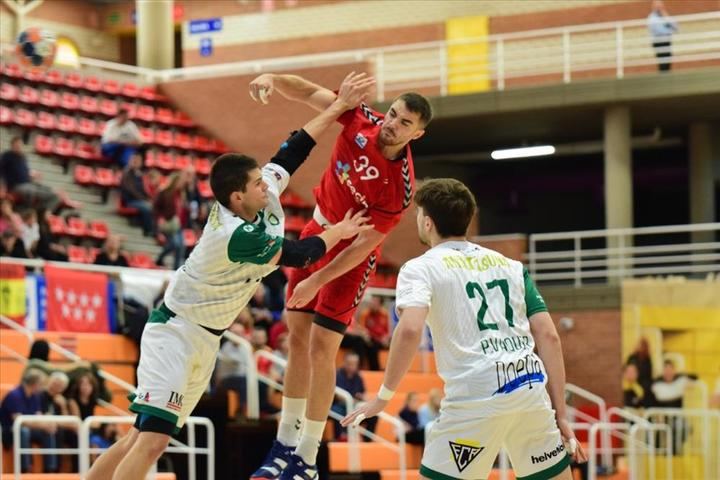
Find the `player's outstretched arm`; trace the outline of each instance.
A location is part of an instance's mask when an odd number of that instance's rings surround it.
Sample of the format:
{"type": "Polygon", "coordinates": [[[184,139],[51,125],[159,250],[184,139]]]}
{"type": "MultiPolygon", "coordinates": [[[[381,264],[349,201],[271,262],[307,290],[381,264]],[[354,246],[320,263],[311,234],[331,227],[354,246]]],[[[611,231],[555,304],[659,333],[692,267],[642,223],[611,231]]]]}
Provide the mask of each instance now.
{"type": "Polygon", "coordinates": [[[581,446],[577,444],[574,434],[568,423],[564,390],[566,381],[564,363],[560,338],[551,317],[548,312],[542,311],[530,316],[529,321],[532,335],[537,347],[539,356],[543,362],[548,376],[548,391],[556,416],[558,426],[566,443],[571,444],[569,449],[575,461],[580,462],[587,461],[587,457],[581,446]]]}
{"type": "Polygon", "coordinates": [[[425,322],[428,312],[428,307],[408,307],[402,310],[398,324],[392,336],[387,365],[385,371],[384,380],[380,390],[375,398],[355,410],[341,420],[342,426],[357,425],[366,418],[377,415],[384,409],[398,387],[400,382],[411,366],[414,357],[419,348],[424,330],[425,322]]]}
{"type": "Polygon", "coordinates": [[[265,104],[269,103],[269,98],[276,90],[287,99],[304,103],[319,111],[325,110],[335,99],[336,95],[333,91],[309,81],[297,75],[280,74],[267,73],[259,76],[252,81],[249,86],[251,97],[256,101],[260,101],[265,104]]]}

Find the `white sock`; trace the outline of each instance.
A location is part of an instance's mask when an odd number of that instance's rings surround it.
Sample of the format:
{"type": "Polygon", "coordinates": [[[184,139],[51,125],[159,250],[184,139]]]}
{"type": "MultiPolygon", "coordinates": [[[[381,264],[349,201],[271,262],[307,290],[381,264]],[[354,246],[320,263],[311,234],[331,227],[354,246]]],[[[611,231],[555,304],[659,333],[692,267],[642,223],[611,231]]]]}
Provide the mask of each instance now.
{"type": "Polygon", "coordinates": [[[281,416],[277,438],[283,445],[293,447],[297,445],[299,440],[303,424],[303,420],[305,416],[306,402],[306,398],[291,398],[284,396],[282,398],[282,405],[281,416]]]}
{"type": "Polygon", "coordinates": [[[315,465],[317,455],[324,430],[326,425],[326,421],[315,421],[305,418],[305,426],[299,443],[294,453],[301,457],[306,464],[311,465],[315,465]]]}

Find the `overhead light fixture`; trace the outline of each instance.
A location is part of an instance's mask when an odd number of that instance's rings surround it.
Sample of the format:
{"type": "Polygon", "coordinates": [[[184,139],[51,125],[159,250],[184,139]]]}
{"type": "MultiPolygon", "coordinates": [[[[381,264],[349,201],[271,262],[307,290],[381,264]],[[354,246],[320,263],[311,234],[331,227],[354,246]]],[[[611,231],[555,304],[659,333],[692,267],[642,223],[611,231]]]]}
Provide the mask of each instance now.
{"type": "Polygon", "coordinates": [[[517,148],[496,150],[491,153],[491,158],[495,160],[499,160],[521,158],[530,157],[551,155],[555,153],[555,147],[551,145],[545,145],[539,146],[517,148]]]}

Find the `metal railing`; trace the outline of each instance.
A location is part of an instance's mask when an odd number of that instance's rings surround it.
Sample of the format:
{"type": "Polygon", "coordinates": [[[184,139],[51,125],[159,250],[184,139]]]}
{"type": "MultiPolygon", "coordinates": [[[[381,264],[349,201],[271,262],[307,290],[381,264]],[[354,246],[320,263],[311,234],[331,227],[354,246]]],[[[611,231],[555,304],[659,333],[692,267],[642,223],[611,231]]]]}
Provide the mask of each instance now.
{"type": "Polygon", "coordinates": [[[258,376],[255,357],[253,354],[253,350],[252,346],[248,340],[229,331],[226,331],[223,336],[242,348],[245,366],[247,365],[245,377],[247,398],[246,399],[246,414],[249,419],[258,419],[260,415],[259,403],[258,376]]]}
{"type": "MultiPolygon", "coordinates": [[[[655,66],[659,63],[686,64],[698,63],[720,65],[720,30],[717,26],[720,11],[674,16],[680,31],[673,36],[672,56],[657,60],[645,18],[625,21],[608,22],[516,32],[453,40],[445,40],[255,60],[163,70],[154,70],[83,57],[79,59],[80,65],[89,69],[131,75],[143,82],[163,82],[234,75],[245,75],[332,66],[340,67],[366,63],[377,79],[377,100],[382,101],[392,92],[414,89],[431,89],[437,95],[443,96],[457,92],[476,91],[494,89],[503,90],[514,83],[524,85],[551,81],[569,83],[579,76],[586,77],[589,71],[598,76],[621,78],[635,70],[655,66]],[[472,54],[452,55],[451,48],[461,46],[476,50],[472,54]]],[[[2,50],[8,53],[13,50],[13,45],[4,45],[2,50]]]]}
{"type": "Polygon", "coordinates": [[[50,423],[67,425],[71,424],[80,432],[82,422],[79,417],[71,415],[18,415],[14,420],[12,425],[13,433],[13,447],[14,467],[13,471],[15,480],[21,480],[22,467],[21,456],[24,454],[36,454],[45,455],[68,454],[77,455],[81,459],[81,450],[80,446],[72,448],[44,448],[22,447],[21,436],[21,430],[25,424],[41,423],[45,424],[50,423]]]}
{"type": "MultiPolygon", "coordinates": [[[[594,422],[592,418],[586,419],[586,423],[602,423],[604,424],[609,423],[609,419],[607,407],[605,400],[589,391],[570,383],[566,383],[565,388],[566,396],[568,393],[578,397],[597,406],[599,418],[594,422]]],[[[611,439],[609,431],[603,430],[601,434],[602,436],[602,448],[601,452],[602,460],[602,465],[609,469],[612,465],[611,439]]]]}
{"type": "Polygon", "coordinates": [[[578,287],[591,281],[608,281],[637,276],[683,274],[705,274],[720,271],[720,241],[715,241],[720,231],[720,223],[695,224],[566,232],[533,234],[529,236],[529,252],[527,256],[530,272],[538,282],[570,283],[578,287]],[[692,235],[704,235],[709,237],[706,241],[692,242],[692,235]],[[676,241],[667,239],[678,236],[684,237],[676,241]],[[656,242],[659,236],[662,244],[651,244],[656,242]],[[647,242],[647,245],[634,245],[647,242]]]}

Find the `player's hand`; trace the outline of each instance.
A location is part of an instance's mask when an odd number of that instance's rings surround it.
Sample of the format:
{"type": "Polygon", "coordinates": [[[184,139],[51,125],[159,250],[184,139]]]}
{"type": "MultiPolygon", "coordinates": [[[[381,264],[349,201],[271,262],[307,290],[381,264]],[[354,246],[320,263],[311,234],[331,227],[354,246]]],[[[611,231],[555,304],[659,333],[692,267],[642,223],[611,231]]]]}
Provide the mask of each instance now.
{"type": "Polygon", "coordinates": [[[345,417],[340,422],[342,426],[346,427],[350,425],[357,426],[365,419],[378,415],[387,406],[388,402],[387,400],[382,400],[376,397],[367,403],[363,404],[345,417]]]}
{"type": "Polygon", "coordinates": [[[311,276],[297,284],[294,289],[293,294],[287,302],[287,307],[292,308],[300,308],[306,306],[317,294],[322,285],[317,281],[317,277],[311,275],[311,276]]]}
{"type": "Polygon", "coordinates": [[[369,98],[370,91],[377,81],[373,77],[369,77],[365,72],[357,73],[353,71],[345,77],[339,89],[336,101],[341,102],[346,109],[354,109],[369,98]]]}
{"type": "Polygon", "coordinates": [[[581,445],[577,441],[568,421],[563,418],[561,419],[557,419],[557,423],[561,433],[562,438],[568,452],[571,456],[574,462],[579,463],[587,462],[588,458],[581,445]]]}
{"type": "Polygon", "coordinates": [[[373,224],[367,224],[371,217],[364,217],[366,210],[361,210],[354,214],[352,212],[352,208],[346,212],[346,213],[342,221],[341,221],[330,228],[340,233],[340,238],[345,239],[354,237],[361,232],[374,228],[373,224]]]}
{"type": "Polygon", "coordinates": [[[273,74],[267,73],[259,76],[250,82],[249,87],[249,93],[253,100],[262,102],[264,104],[268,104],[270,95],[274,92],[274,78],[273,74]]]}

